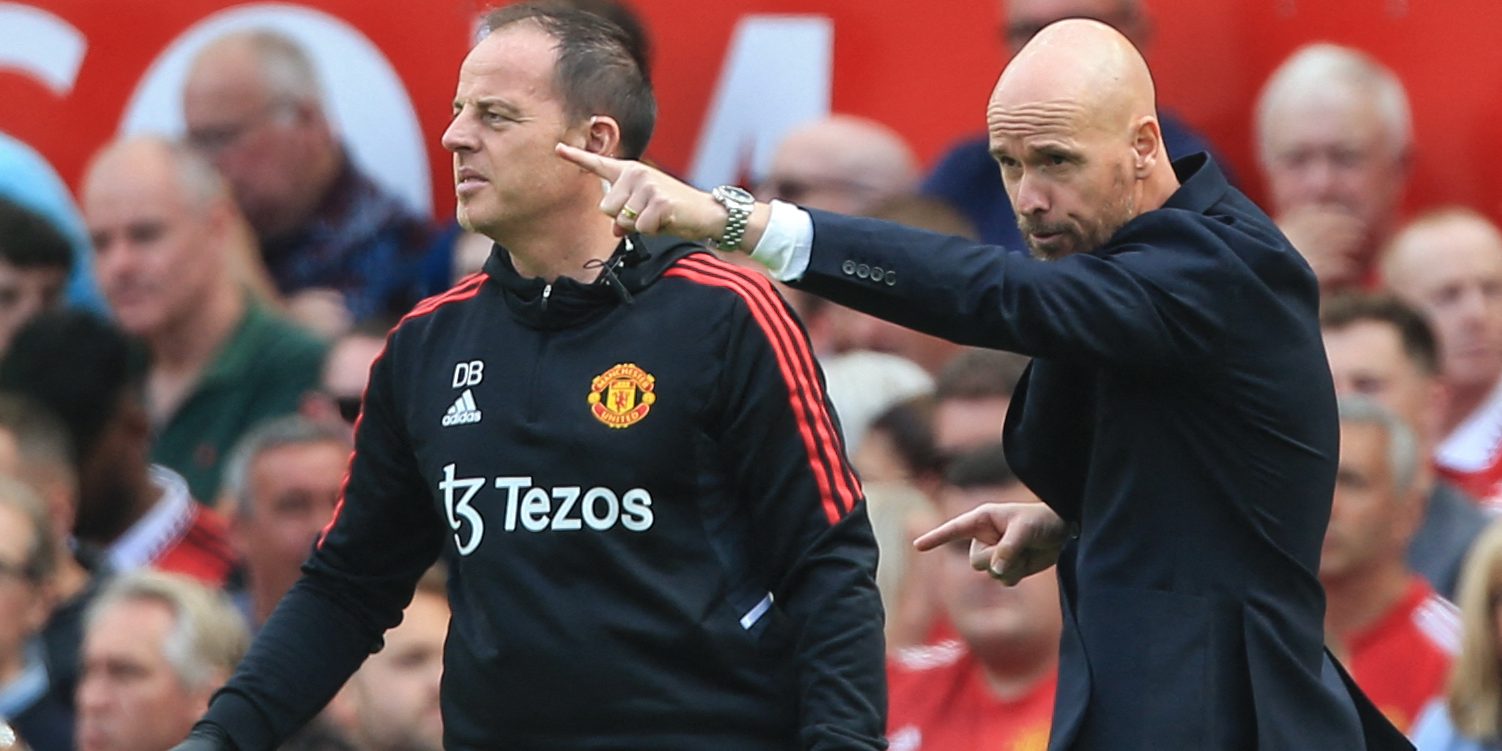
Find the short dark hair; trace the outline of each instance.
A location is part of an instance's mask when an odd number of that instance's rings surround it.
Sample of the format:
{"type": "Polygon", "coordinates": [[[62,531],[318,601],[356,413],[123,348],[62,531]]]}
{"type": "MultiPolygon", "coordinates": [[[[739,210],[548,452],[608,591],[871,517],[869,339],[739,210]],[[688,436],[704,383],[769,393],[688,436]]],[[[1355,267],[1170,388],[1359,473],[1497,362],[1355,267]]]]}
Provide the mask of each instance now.
{"type": "Polygon", "coordinates": [[[971,349],[954,357],[941,371],[935,385],[935,396],[940,401],[963,399],[1008,398],[1012,395],[1030,359],[1018,354],[996,350],[971,349]]]}
{"type": "Polygon", "coordinates": [[[652,66],[651,61],[651,41],[646,26],[630,5],[620,0],[539,0],[564,7],[573,8],[593,13],[606,19],[618,26],[625,35],[628,42],[627,49],[642,71],[650,78],[652,66]]]}
{"type": "Polygon", "coordinates": [[[1019,481],[1006,460],[1004,449],[1000,441],[969,449],[956,456],[946,469],[944,476],[944,484],[962,489],[1008,485],[1019,481]]]}
{"type": "Polygon", "coordinates": [[[144,360],[133,350],[130,340],[116,326],[94,314],[77,310],[66,309],[44,312],[26,323],[17,333],[0,364],[0,389],[24,396],[50,410],[64,424],[79,460],[90,455],[103,429],[118,415],[125,396],[139,393],[144,379],[144,360]]]}
{"type": "Polygon", "coordinates": [[[565,114],[576,122],[597,114],[608,115],[616,120],[620,128],[620,156],[630,159],[639,158],[645,150],[655,126],[657,106],[648,74],[633,50],[632,40],[621,27],[601,15],[555,2],[521,2],[494,10],[485,16],[484,27],[487,34],[516,23],[530,21],[557,40],[558,59],[555,67],[554,84],[564,103],[565,114]]]}
{"type": "Polygon", "coordinates": [[[0,259],[18,268],[52,268],[70,271],[73,264],[72,248],[63,233],[46,217],[11,200],[0,196],[0,259]]]}
{"type": "Polygon", "coordinates": [[[935,445],[932,426],[933,420],[934,400],[931,394],[920,394],[893,404],[873,419],[867,428],[867,434],[882,432],[890,436],[891,444],[902,461],[906,464],[911,476],[937,476],[943,467],[942,458],[935,445]]]}
{"type": "Polygon", "coordinates": [[[1410,361],[1426,376],[1437,376],[1440,372],[1440,357],[1438,341],[1425,316],[1415,308],[1391,294],[1381,293],[1350,292],[1334,296],[1321,304],[1320,325],[1323,330],[1340,330],[1364,321],[1371,321],[1392,326],[1398,333],[1403,351],[1410,361]]]}

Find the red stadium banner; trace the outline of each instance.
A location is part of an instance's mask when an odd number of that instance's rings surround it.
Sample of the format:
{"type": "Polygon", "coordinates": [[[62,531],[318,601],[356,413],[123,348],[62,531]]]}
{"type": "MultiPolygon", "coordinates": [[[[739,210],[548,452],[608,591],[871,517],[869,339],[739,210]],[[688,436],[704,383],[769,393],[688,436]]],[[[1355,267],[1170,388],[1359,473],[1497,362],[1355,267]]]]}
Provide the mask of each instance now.
{"type": "MultiPolygon", "coordinates": [[[[178,94],[184,67],[196,49],[218,33],[245,26],[272,26],[309,45],[338,123],[358,161],[413,203],[445,216],[453,205],[446,155],[437,141],[448,118],[455,76],[482,6],[477,0],[305,0],[294,3],[235,3],[224,0],[27,0],[0,4],[0,129],[42,152],[67,182],[75,186],[91,153],[117,133],[178,128],[178,94]]],[[[894,0],[635,0],[655,42],[654,68],[662,115],[650,156],[700,184],[745,176],[790,125],[831,110],[874,117],[904,133],[923,160],[932,160],[952,139],[982,130],[985,99],[1004,60],[999,41],[997,0],[949,0],[927,4],[894,0]]],[[[1250,141],[1251,107],[1263,79],[1288,52],[1309,41],[1333,41],[1367,50],[1396,70],[1413,98],[1418,149],[1409,207],[1459,202],[1502,217],[1502,171],[1488,167],[1502,159],[1494,125],[1502,118],[1502,55],[1488,54],[1502,30],[1490,0],[1413,3],[1406,0],[1148,0],[1154,30],[1148,54],[1158,76],[1160,99],[1215,142],[1255,198],[1260,192],[1250,141]]]]}

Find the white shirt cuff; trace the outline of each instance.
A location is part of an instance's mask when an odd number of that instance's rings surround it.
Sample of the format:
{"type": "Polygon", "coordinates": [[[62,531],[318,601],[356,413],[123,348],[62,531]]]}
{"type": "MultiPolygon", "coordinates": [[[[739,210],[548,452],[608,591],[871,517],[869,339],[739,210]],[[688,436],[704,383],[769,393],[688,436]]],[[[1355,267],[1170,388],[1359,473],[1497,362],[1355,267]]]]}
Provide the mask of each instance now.
{"type": "Polygon", "coordinates": [[[813,236],[813,226],[811,216],[805,211],[790,203],[774,200],[770,204],[770,213],[766,227],[759,241],[750,254],[752,258],[765,266],[776,279],[783,281],[794,281],[800,278],[809,266],[813,236]]]}

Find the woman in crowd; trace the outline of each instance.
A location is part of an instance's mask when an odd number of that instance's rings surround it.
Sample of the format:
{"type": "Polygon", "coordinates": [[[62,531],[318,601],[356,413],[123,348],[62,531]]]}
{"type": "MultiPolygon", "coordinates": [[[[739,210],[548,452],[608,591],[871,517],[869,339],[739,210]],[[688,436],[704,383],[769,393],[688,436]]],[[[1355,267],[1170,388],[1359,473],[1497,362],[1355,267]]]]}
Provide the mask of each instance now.
{"type": "Polygon", "coordinates": [[[1463,625],[1461,651],[1456,660],[1446,696],[1430,705],[1415,727],[1414,739],[1419,751],[1502,751],[1502,617],[1502,526],[1502,522],[1494,522],[1476,541],[1461,576],[1458,595],[1463,625]]]}

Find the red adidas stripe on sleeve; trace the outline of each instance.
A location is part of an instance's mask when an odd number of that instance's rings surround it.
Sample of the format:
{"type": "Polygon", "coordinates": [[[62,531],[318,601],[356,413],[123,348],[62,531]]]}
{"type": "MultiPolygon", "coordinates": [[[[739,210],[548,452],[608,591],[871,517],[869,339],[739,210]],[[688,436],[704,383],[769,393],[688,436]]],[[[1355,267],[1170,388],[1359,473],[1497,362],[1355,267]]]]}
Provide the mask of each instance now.
{"type": "Polygon", "coordinates": [[[701,254],[694,254],[684,258],[665,272],[665,276],[683,278],[700,284],[730,289],[742,298],[768,340],[789,392],[789,403],[807,453],[810,468],[820,492],[822,505],[831,525],[850,512],[861,497],[859,483],[844,457],[807,341],[766,278],[701,254]]]}

